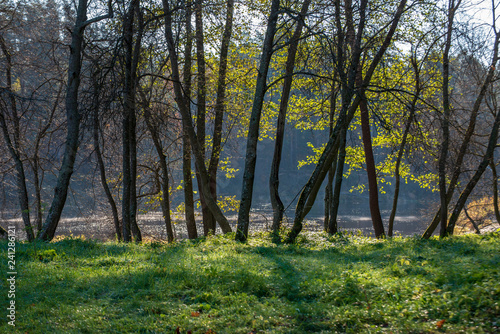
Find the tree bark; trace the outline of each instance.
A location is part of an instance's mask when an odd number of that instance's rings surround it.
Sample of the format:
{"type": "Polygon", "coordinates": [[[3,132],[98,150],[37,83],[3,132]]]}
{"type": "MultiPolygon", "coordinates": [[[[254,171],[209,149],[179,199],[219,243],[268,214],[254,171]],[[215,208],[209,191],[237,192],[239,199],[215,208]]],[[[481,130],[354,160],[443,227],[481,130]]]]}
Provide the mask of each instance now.
{"type": "MultiPolygon", "coordinates": [[[[191,160],[191,153],[190,144],[187,126],[183,119],[182,123],[183,129],[183,166],[183,178],[184,184],[183,188],[184,192],[184,204],[186,225],[189,239],[196,239],[198,236],[194,211],[193,185],[192,181],[191,160]]],[[[188,0],[186,4],[186,41],[184,53],[184,61],[185,61],[183,70],[184,90],[187,111],[190,110],[191,101],[191,87],[192,35],[191,19],[192,15],[191,6],[191,1],[188,0]]]]}
{"type": "Polygon", "coordinates": [[[178,59],[172,29],[172,17],[168,0],[162,0],[165,14],[165,36],[167,41],[167,45],[170,57],[173,84],[175,99],[188,133],[192,150],[195,158],[195,164],[200,172],[201,186],[202,191],[208,206],[224,233],[231,232],[231,228],[226,218],[223,214],[210,192],[209,180],[209,176],[204,164],[204,157],[199,147],[199,143],[193,126],[190,112],[187,106],[187,101],[182,89],[179,73],[178,59]]]}
{"type": "Polygon", "coordinates": [[[78,148],[80,117],[78,105],[78,91],[80,83],[81,65],[81,57],[83,49],[83,37],[86,26],[104,19],[114,17],[110,0],[108,3],[108,13],[104,15],[87,20],[87,10],[88,0],[79,0],[76,21],[71,36],[71,40],[70,53],[68,65],[68,76],[66,96],[67,133],[63,161],[60,169],[52,203],[42,230],[38,237],[40,240],[49,241],[53,239],[58,224],[67,198],[67,193],[75,161],[78,148]]]}
{"type": "Polygon", "coordinates": [[[416,105],[418,101],[420,94],[421,90],[420,81],[420,76],[416,56],[414,55],[411,60],[415,75],[415,86],[416,90],[413,98],[409,108],[409,113],[408,118],[406,122],[402,140],[398,152],[395,168],[395,187],[393,199],[393,203],[389,219],[388,228],[388,236],[391,237],[393,236],[393,229],[395,217],[397,209],[400,186],[400,167],[403,156],[406,146],[407,140],[409,133],[411,125],[413,122],[416,109],[416,105]]]}
{"type": "Polygon", "coordinates": [[[7,115],[7,110],[2,109],[0,115],[0,123],[8,149],[13,159],[15,164],[18,193],[18,197],[21,210],[21,214],[27,236],[27,240],[31,243],[34,239],[34,234],[30,219],[30,214],[28,194],[24,165],[21,158],[20,145],[20,133],[19,118],[17,110],[17,104],[12,87],[12,65],[11,56],[4,39],[2,35],[0,35],[0,46],[6,59],[6,73],[7,93],[9,96],[9,101],[14,125],[13,126],[13,140],[11,140],[4,114],[7,115]]]}
{"type": "MultiPolygon", "coordinates": [[[[115,228],[116,239],[121,242],[122,238],[122,234],[118,212],[117,206],[107,182],[105,166],[100,147],[99,140],[99,129],[98,102],[96,101],[94,108],[93,127],[93,131],[94,149],[96,156],[100,173],[100,177],[101,183],[105,192],[106,196],[112,212],[113,221],[115,228]]],[[[96,91],[94,96],[97,98],[98,94],[96,91]]]]}
{"type": "Polygon", "coordinates": [[[496,168],[496,165],[494,161],[494,155],[493,155],[490,163],[490,167],[492,171],[493,177],[493,202],[495,217],[498,224],[500,224],[500,213],[498,201],[498,176],[496,168]]]}
{"type": "Polygon", "coordinates": [[[167,162],[166,160],[167,158],[163,152],[163,146],[160,139],[157,127],[154,126],[148,103],[144,95],[143,97],[144,115],[147,127],[151,135],[152,140],[158,155],[160,166],[162,173],[162,179],[161,186],[162,190],[161,207],[167,234],[167,239],[169,243],[174,242],[174,237],[171,220],[170,210],[169,187],[169,182],[167,162]]]}
{"type": "MultiPolygon", "coordinates": [[[[222,36],[218,78],[217,87],[217,96],[214,110],[215,114],[213,139],[211,156],[208,169],[210,188],[211,193],[214,199],[217,199],[217,172],[220,158],[220,154],[222,150],[222,130],[226,98],[226,83],[228,59],[229,45],[232,33],[234,8],[234,0],[227,0],[226,13],[226,17],[223,35],[222,36]]],[[[215,231],[215,222],[213,217],[211,214],[211,218],[214,222],[212,226],[215,231]]]]}
{"type": "Polygon", "coordinates": [[[282,91],[277,123],[274,152],[269,181],[270,197],[273,210],[273,217],[272,230],[274,235],[277,236],[280,228],[283,217],[284,206],[279,195],[279,173],[282,151],[285,128],[286,116],[292,84],[296,55],[303,28],[305,24],[305,19],[311,0],[304,0],[296,25],[295,30],[291,38],[285,68],[285,76],[282,91]]]}
{"type": "Polygon", "coordinates": [[[487,149],[485,153],[481,162],[472,178],[471,178],[462,192],[451,214],[446,232],[447,234],[452,235],[457,221],[460,214],[466,203],[469,196],[480,179],[482,175],[490,163],[491,163],[494,151],[497,145],[498,133],[500,126],[500,112],[497,112],[495,119],[489,138],[487,149]]]}
{"type": "Polygon", "coordinates": [[[236,235],[236,240],[245,242],[248,236],[249,220],[249,216],[252,200],[256,161],[257,157],[257,145],[259,133],[260,120],[266,88],[267,76],[273,50],[273,43],[278,19],[280,0],[272,0],[270,12],[263,44],[255,91],[249,125],[245,161],[243,180],[236,235]]]}
{"type": "MultiPolygon", "coordinates": [[[[462,165],[474,132],[476,124],[476,121],[479,111],[481,105],[488,88],[492,82],[494,77],[496,64],[498,61],[499,34],[496,34],[494,44],[492,60],[487,74],[472,108],[470,115],[469,123],[461,145],[454,165],[455,167],[452,177],[450,181],[446,195],[446,208],[448,205],[452,198],[460,177],[462,165]]],[[[434,217],[431,223],[424,233],[422,237],[426,239],[430,237],[438,225],[442,216],[442,205],[434,217]]]]}

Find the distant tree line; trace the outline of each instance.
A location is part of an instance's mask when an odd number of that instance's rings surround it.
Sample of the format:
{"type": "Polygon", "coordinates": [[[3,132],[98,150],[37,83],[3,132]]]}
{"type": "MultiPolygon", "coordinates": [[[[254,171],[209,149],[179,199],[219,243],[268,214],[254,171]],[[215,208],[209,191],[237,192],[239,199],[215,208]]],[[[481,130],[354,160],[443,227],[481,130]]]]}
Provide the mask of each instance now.
{"type": "Polygon", "coordinates": [[[204,236],[215,232],[217,224],[224,234],[233,231],[226,215],[227,206],[237,206],[238,215],[235,239],[242,241],[248,239],[259,141],[272,138],[274,145],[268,185],[273,214],[272,233],[279,242],[285,207],[280,195],[280,179],[286,128],[329,134],[320,146],[309,143],[310,155],[297,165],[310,165],[311,174],[306,183],[295,185],[298,196],[292,227],[284,241],[293,243],[303,228],[303,222],[324,188],[324,231],[337,233],[343,181],[357,171],[366,173],[366,183],[358,184],[358,190],[368,190],[370,212],[376,238],[392,237],[402,182],[413,182],[439,193],[440,206],[422,237],[429,238],[438,227],[441,238],[452,234],[473,193],[492,198],[496,217],[499,222],[496,150],[500,123],[498,80],[499,12],[498,3],[460,0],[427,1],[415,0],[256,1],[212,0],[115,1],[111,0],[34,0],[30,1],[0,0],[0,167],[3,191],[14,191],[28,241],[53,239],[68,197],[71,181],[78,164],[91,163],[100,183],[118,240],[139,242],[143,239],[137,216],[146,202],[161,208],[168,242],[174,241],[172,196],[182,194],[182,209],[189,238],[198,238],[195,211],[200,204],[204,236]],[[245,139],[241,188],[232,190],[235,196],[220,196],[220,180],[234,177],[237,151],[230,148],[245,139]],[[385,229],[378,198],[385,185],[393,190],[392,210],[385,229]]]}

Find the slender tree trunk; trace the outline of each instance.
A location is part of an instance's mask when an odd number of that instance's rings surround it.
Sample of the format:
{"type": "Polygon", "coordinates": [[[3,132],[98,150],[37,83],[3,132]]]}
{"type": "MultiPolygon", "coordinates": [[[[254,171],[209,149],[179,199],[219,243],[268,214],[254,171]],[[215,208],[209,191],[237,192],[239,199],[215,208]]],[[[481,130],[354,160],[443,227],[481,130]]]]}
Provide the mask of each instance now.
{"type": "MultiPolygon", "coordinates": [[[[208,169],[210,188],[211,193],[214,199],[217,199],[217,173],[221,151],[223,118],[224,117],[226,96],[226,83],[228,59],[229,45],[232,33],[234,8],[234,0],[227,0],[226,13],[226,18],[224,30],[222,37],[217,88],[217,94],[215,107],[214,132],[211,156],[208,169]]],[[[212,214],[211,216],[213,223],[212,227],[215,229],[215,221],[212,214]]]]}
{"type": "Polygon", "coordinates": [[[266,88],[267,76],[273,50],[273,43],[278,19],[280,0],[272,0],[271,7],[264,40],[258,73],[255,92],[250,119],[247,142],[243,180],[236,235],[236,240],[245,242],[248,236],[249,220],[249,216],[252,200],[256,161],[257,157],[257,145],[259,133],[260,120],[266,88]]]}
{"type": "MultiPolygon", "coordinates": [[[[205,144],[206,132],[206,78],[205,61],[204,42],[203,19],[203,0],[195,0],[195,32],[197,67],[197,100],[196,104],[197,108],[196,123],[196,128],[197,136],[201,153],[205,160],[206,154],[205,144]]],[[[214,218],[208,209],[204,194],[200,191],[199,193],[202,211],[204,235],[215,234],[216,227],[214,218]]],[[[201,189],[201,184],[200,171],[196,169],[196,176],[198,183],[198,188],[201,189]]]]}
{"type": "Polygon", "coordinates": [[[108,13],[104,15],[87,20],[87,10],[88,0],[79,0],[78,4],[76,21],[72,33],[70,52],[68,67],[68,75],[66,99],[67,133],[65,147],[65,151],[61,168],[60,167],[57,183],[54,192],[54,197],[41,233],[40,232],[38,239],[48,241],[53,239],[63,209],[67,198],[67,193],[75,161],[78,148],[80,117],[78,106],[78,91],[80,83],[81,65],[81,59],[83,44],[84,31],[86,26],[104,19],[114,17],[110,0],[108,3],[108,13]]]}
{"type": "Polygon", "coordinates": [[[338,232],[338,212],[340,203],[340,199],[341,189],[343,178],[343,173],[346,155],[346,141],[347,131],[346,124],[344,124],[340,132],[340,139],[338,156],[336,160],[336,168],[333,169],[333,173],[335,173],[335,182],[334,186],[332,199],[330,205],[330,220],[328,228],[328,232],[332,235],[338,232]]]}
{"type": "Polygon", "coordinates": [[[413,56],[411,60],[415,75],[415,84],[416,90],[409,109],[409,113],[402,139],[398,152],[395,168],[395,187],[393,199],[393,203],[391,213],[389,218],[388,231],[388,236],[391,237],[393,236],[393,229],[395,217],[397,209],[400,186],[400,167],[401,163],[404,153],[411,126],[413,122],[417,103],[420,95],[421,90],[420,83],[420,77],[418,65],[417,61],[416,56],[413,56]]]}
{"type": "MultiPolygon", "coordinates": [[[[196,239],[198,236],[194,211],[194,205],[192,176],[191,165],[191,153],[189,137],[187,126],[183,119],[183,167],[184,197],[185,217],[188,235],[188,239],[196,239]]],[[[191,19],[192,15],[191,6],[191,1],[188,0],[186,6],[186,40],[184,56],[185,61],[183,70],[184,84],[184,91],[186,98],[186,106],[187,110],[190,110],[191,101],[191,87],[192,35],[191,19]]]]}
{"type": "Polygon", "coordinates": [[[12,74],[11,69],[12,67],[11,56],[3,37],[0,34],[0,45],[6,59],[6,73],[7,93],[9,96],[10,107],[12,114],[14,132],[12,141],[9,134],[7,125],[5,120],[4,113],[7,115],[7,110],[2,110],[0,114],[0,125],[2,128],[4,136],[6,142],[10,153],[14,161],[17,177],[18,195],[22,218],[27,236],[28,241],[30,242],[34,240],[34,233],[31,225],[28,193],[24,168],[24,165],[21,158],[20,145],[20,134],[19,117],[17,111],[17,103],[12,88],[12,74]]]}
{"type": "MultiPolygon", "coordinates": [[[[94,108],[93,129],[94,150],[96,155],[97,160],[100,173],[100,180],[106,195],[106,197],[110,206],[112,214],[114,226],[115,226],[115,234],[118,241],[122,241],[122,234],[118,212],[117,206],[107,182],[105,166],[100,147],[99,140],[99,128],[98,107],[97,103],[94,108]]],[[[95,97],[97,97],[99,93],[95,92],[95,97]]]]}
{"type": "MultiPolygon", "coordinates": [[[[308,213],[314,202],[318,191],[324,179],[337,152],[340,141],[339,135],[341,128],[341,122],[338,121],[311,176],[301,192],[297,203],[294,221],[292,228],[287,237],[286,243],[293,243],[302,229],[302,222],[306,214],[308,213]]],[[[382,45],[375,55],[364,77],[362,87],[367,87],[370,82],[374,72],[390,44],[406,5],[406,0],[401,0],[399,4],[388,32],[384,39],[382,45]]],[[[355,112],[358,107],[361,100],[360,96],[356,95],[354,99],[347,101],[343,101],[343,108],[345,108],[346,124],[350,124],[355,112]]],[[[353,61],[355,67],[358,61],[353,61]]]]}
{"type": "MultiPolygon", "coordinates": [[[[449,53],[451,46],[451,41],[453,29],[453,23],[455,11],[455,0],[449,0],[448,15],[448,24],[445,44],[445,48],[443,54],[443,82],[442,87],[443,109],[443,117],[441,122],[442,134],[442,141],[438,165],[439,184],[440,200],[441,206],[440,221],[441,225],[440,232],[440,236],[443,237],[446,235],[446,231],[448,214],[447,206],[446,177],[446,161],[448,153],[449,141],[449,124],[450,112],[449,89],[449,53]]],[[[458,4],[462,1],[458,0],[458,4]]]]}
{"type": "Polygon", "coordinates": [[[285,128],[286,116],[293,78],[293,74],[296,56],[302,30],[305,24],[305,19],[311,0],[304,0],[296,25],[294,33],[292,36],[288,52],[285,68],[285,75],[281,97],[280,106],[278,116],[274,151],[270,177],[269,179],[270,197],[273,210],[273,219],[272,230],[274,235],[277,236],[280,228],[283,217],[284,206],[280,198],[278,189],[279,187],[279,173],[282,151],[285,128]]]}
{"type": "Polygon", "coordinates": [[[123,148],[123,176],[124,182],[122,203],[122,214],[124,233],[124,241],[129,242],[132,235],[137,243],[142,241],[142,236],[136,220],[137,210],[136,182],[137,178],[136,121],[136,99],[137,67],[140,53],[140,49],[142,37],[142,17],[139,8],[140,0],[133,0],[130,3],[123,25],[123,37],[125,53],[125,71],[124,94],[123,148]],[[135,44],[133,40],[134,34],[134,25],[136,15],[139,27],[135,44]]]}
{"type": "Polygon", "coordinates": [[[493,203],[495,215],[496,220],[499,225],[500,223],[500,213],[498,201],[498,177],[496,167],[494,160],[494,154],[493,156],[490,163],[490,167],[492,171],[493,177],[493,203]]]}
{"type": "Polygon", "coordinates": [[[491,132],[489,138],[487,149],[485,153],[481,162],[472,178],[471,178],[462,192],[451,214],[446,233],[452,235],[457,221],[460,214],[466,203],[469,196],[480,179],[482,175],[492,160],[493,154],[497,144],[498,134],[500,126],[500,112],[497,112],[494,124],[491,132]]]}
{"type": "MultiPolygon", "coordinates": [[[[485,79],[482,85],[479,93],[476,99],[470,114],[469,124],[460,147],[457,158],[454,164],[455,168],[446,193],[446,206],[448,206],[452,198],[460,177],[462,165],[475,129],[478,112],[488,88],[492,82],[495,72],[496,64],[498,60],[499,34],[496,34],[494,44],[494,48],[492,60],[485,79]]],[[[422,237],[426,239],[430,237],[438,225],[439,224],[442,210],[442,205],[434,217],[431,223],[424,233],[422,237]]]]}
{"type": "Polygon", "coordinates": [[[145,120],[159,158],[160,166],[162,174],[162,180],[161,184],[162,192],[161,204],[162,212],[166,228],[167,234],[167,238],[169,243],[174,241],[174,237],[171,220],[170,210],[169,187],[169,182],[167,162],[166,160],[167,158],[163,152],[163,146],[160,139],[157,127],[155,127],[153,122],[148,103],[145,96],[143,94],[144,114],[145,120]]]}
{"type": "MultiPolygon", "coordinates": [[[[324,231],[329,233],[329,228],[331,220],[332,207],[333,197],[333,182],[336,170],[337,164],[337,156],[334,161],[330,167],[328,174],[327,184],[325,187],[324,212],[324,231]]],[[[331,137],[333,130],[333,122],[335,110],[336,94],[334,94],[333,84],[332,89],[330,101],[330,110],[329,129],[329,133],[331,137]]]]}
{"type": "Polygon", "coordinates": [[[168,0],[162,0],[165,16],[165,36],[170,57],[171,69],[175,99],[188,133],[192,150],[195,158],[195,164],[200,172],[201,186],[202,191],[208,206],[222,230],[225,233],[231,232],[231,228],[226,218],[223,214],[210,192],[209,176],[204,164],[204,157],[200,149],[196,133],[193,126],[190,112],[186,105],[188,105],[182,87],[179,74],[178,58],[173,35],[172,26],[172,17],[168,0]]]}
{"type": "Polygon", "coordinates": [[[464,212],[467,218],[471,223],[476,232],[476,234],[481,234],[480,230],[477,224],[476,223],[468,213],[466,206],[462,209],[464,209],[464,212]]]}

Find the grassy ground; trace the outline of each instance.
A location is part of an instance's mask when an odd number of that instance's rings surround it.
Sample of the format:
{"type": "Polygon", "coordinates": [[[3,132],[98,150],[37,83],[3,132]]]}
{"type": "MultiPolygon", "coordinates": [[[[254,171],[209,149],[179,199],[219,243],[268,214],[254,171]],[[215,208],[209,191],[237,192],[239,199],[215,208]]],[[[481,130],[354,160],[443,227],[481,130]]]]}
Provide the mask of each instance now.
{"type": "MultiPolygon", "coordinates": [[[[102,243],[78,239],[66,239],[46,244],[18,244],[16,251],[17,278],[16,285],[16,328],[9,326],[6,320],[8,302],[6,281],[2,279],[1,308],[3,313],[0,332],[39,333],[202,333],[439,333],[500,333],[500,231],[483,236],[469,235],[440,240],[421,240],[417,238],[398,238],[382,241],[356,236],[342,236],[328,237],[322,234],[303,234],[297,245],[274,245],[265,234],[255,236],[246,244],[235,243],[230,236],[220,236],[194,241],[184,241],[169,245],[157,243],[134,244],[102,243]]],[[[0,270],[7,274],[7,242],[0,242],[0,270]]]]}

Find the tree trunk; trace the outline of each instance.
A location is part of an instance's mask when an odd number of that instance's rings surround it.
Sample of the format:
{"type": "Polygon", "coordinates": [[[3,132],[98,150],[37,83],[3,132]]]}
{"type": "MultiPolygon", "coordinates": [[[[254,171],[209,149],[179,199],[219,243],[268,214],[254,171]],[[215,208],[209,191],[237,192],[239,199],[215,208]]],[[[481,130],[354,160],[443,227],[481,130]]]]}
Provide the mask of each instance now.
{"type": "Polygon", "coordinates": [[[498,177],[496,167],[494,160],[494,155],[493,155],[490,163],[490,167],[492,171],[493,177],[493,203],[495,215],[496,220],[499,225],[500,223],[500,213],[498,201],[498,177]]]}
{"type": "MultiPolygon", "coordinates": [[[[496,64],[498,60],[498,49],[499,39],[497,34],[495,38],[493,55],[492,60],[485,79],[477,96],[470,114],[469,124],[461,144],[457,158],[454,165],[455,167],[452,177],[450,181],[446,195],[446,207],[448,206],[453,196],[454,191],[458,183],[459,178],[461,174],[461,168],[475,129],[478,112],[488,88],[493,80],[495,72],[496,64]]],[[[439,224],[442,210],[442,205],[431,223],[424,233],[422,237],[426,239],[430,237],[438,225],[439,224]]]]}
{"type": "MultiPolygon", "coordinates": [[[[301,193],[296,207],[296,211],[293,226],[287,237],[286,243],[293,243],[302,229],[302,222],[306,214],[308,213],[314,202],[318,191],[322,183],[337,152],[340,142],[339,135],[341,128],[341,122],[338,121],[312,174],[301,193]]],[[[367,87],[370,82],[374,72],[390,44],[395,31],[406,5],[406,0],[401,0],[399,4],[388,32],[384,39],[382,45],[375,55],[364,77],[362,87],[367,87]]],[[[360,95],[356,95],[354,99],[344,100],[343,105],[346,117],[346,125],[350,124],[355,112],[358,107],[361,100],[360,95]]],[[[358,59],[358,61],[354,61],[352,66],[356,67],[360,57],[355,55],[354,60],[358,59]]],[[[338,17],[338,23],[341,19],[338,17]]],[[[360,40],[361,36],[357,39],[360,40]]]]}
{"type": "Polygon", "coordinates": [[[340,201],[341,188],[343,179],[343,173],[345,161],[346,153],[346,141],[347,131],[346,124],[344,124],[340,132],[340,136],[339,151],[338,156],[336,160],[336,166],[331,172],[335,173],[335,181],[332,198],[330,205],[330,219],[328,228],[328,232],[332,235],[338,232],[338,212],[340,201]]]}
{"type": "MultiPolygon", "coordinates": [[[[495,120],[491,133],[489,137],[488,146],[486,151],[481,162],[472,178],[471,178],[462,192],[452,212],[447,228],[446,233],[452,235],[454,230],[455,225],[461,212],[465,205],[469,196],[489,164],[491,163],[494,151],[497,145],[498,133],[500,125],[500,112],[497,112],[495,120]]],[[[498,32],[497,36],[500,35],[498,32]]]]}
{"type": "MultiPolygon", "coordinates": [[[[197,108],[196,123],[196,131],[202,156],[205,160],[206,154],[205,144],[206,132],[206,78],[205,61],[204,42],[203,19],[203,0],[195,0],[195,34],[197,62],[197,99],[196,104],[197,108]]],[[[201,190],[199,193],[202,211],[204,235],[215,234],[215,221],[207,206],[204,194],[201,190]]],[[[196,176],[198,183],[198,188],[201,189],[201,184],[200,171],[196,169],[196,176]]]]}
{"type": "Polygon", "coordinates": [[[0,45],[6,59],[6,72],[7,94],[9,95],[9,99],[12,115],[14,132],[12,141],[9,134],[7,125],[5,120],[4,113],[7,115],[7,110],[2,110],[0,114],[0,123],[8,149],[13,159],[15,164],[18,193],[18,197],[21,210],[21,214],[27,236],[27,240],[30,242],[34,240],[34,233],[31,225],[28,193],[24,168],[24,165],[21,158],[20,145],[20,134],[19,117],[17,111],[17,103],[12,88],[12,74],[11,69],[12,67],[11,56],[3,37],[0,34],[0,45]]]}
{"type": "Polygon", "coordinates": [[[277,236],[280,228],[283,217],[284,206],[280,198],[278,189],[279,187],[279,173],[282,151],[283,141],[285,129],[286,116],[289,98],[291,90],[296,56],[302,30],[305,24],[305,19],[311,0],[304,0],[296,25],[296,27],[291,39],[286,62],[285,75],[282,91],[277,123],[274,152],[269,181],[270,197],[273,210],[273,219],[272,230],[274,235],[277,236]]]}
{"type": "Polygon", "coordinates": [[[267,86],[266,84],[268,71],[273,51],[273,43],[278,19],[280,0],[272,0],[271,7],[264,40],[258,73],[255,92],[250,119],[247,142],[243,180],[236,235],[236,240],[245,242],[248,236],[249,220],[249,216],[252,200],[256,161],[257,157],[257,146],[259,131],[261,113],[265,94],[267,86]]]}
{"type": "Polygon", "coordinates": [[[63,161],[59,173],[52,203],[42,230],[38,238],[41,240],[49,241],[53,239],[63,209],[67,198],[67,193],[75,161],[78,148],[80,117],[78,106],[78,91],[80,83],[81,65],[81,57],[83,49],[83,37],[86,26],[104,19],[113,17],[113,13],[110,0],[108,3],[108,13],[104,15],[87,20],[87,10],[88,0],[79,0],[76,21],[71,36],[70,53],[68,67],[68,75],[66,99],[67,133],[63,161]]]}
{"type": "MultiPolygon", "coordinates": [[[[187,230],[189,239],[196,239],[198,236],[194,211],[193,185],[192,181],[191,160],[191,153],[190,144],[187,126],[184,121],[182,121],[183,127],[183,166],[183,181],[185,217],[187,230]]],[[[191,6],[191,1],[188,0],[186,4],[186,40],[184,56],[185,60],[183,72],[184,82],[184,89],[186,105],[187,110],[190,110],[191,90],[191,72],[192,34],[191,19],[192,15],[191,6]]]]}
{"type": "Polygon", "coordinates": [[[200,172],[201,188],[209,209],[215,217],[221,228],[224,233],[231,232],[231,228],[226,218],[223,214],[210,192],[209,180],[209,176],[204,164],[204,160],[194,128],[185,95],[183,93],[179,72],[178,59],[172,29],[172,18],[169,5],[168,0],[162,0],[163,4],[165,16],[165,36],[170,57],[171,68],[175,99],[182,117],[183,121],[186,125],[186,129],[189,135],[190,143],[195,159],[195,164],[200,172]]]}
{"type": "MultiPolygon", "coordinates": [[[[222,37],[217,88],[217,94],[215,108],[214,130],[211,157],[208,170],[209,176],[210,190],[214,199],[217,199],[217,173],[220,155],[222,148],[222,133],[223,119],[225,110],[226,92],[226,83],[229,45],[232,33],[234,6],[234,0],[228,0],[226,10],[226,18],[224,30],[222,37]]],[[[215,229],[215,222],[212,214],[211,216],[213,223],[212,227],[215,229]]]]}
{"type": "Polygon", "coordinates": [[[415,86],[416,90],[409,109],[409,115],[405,127],[402,140],[398,152],[395,168],[395,187],[393,199],[393,203],[391,213],[389,218],[388,231],[388,236],[391,237],[393,236],[393,229],[395,217],[397,209],[400,186],[400,166],[403,156],[405,150],[406,144],[412,122],[413,123],[416,107],[420,94],[421,89],[420,84],[420,77],[418,65],[417,61],[416,56],[412,56],[411,60],[415,75],[415,86]]]}
{"type": "Polygon", "coordinates": [[[136,191],[137,169],[136,118],[136,100],[137,70],[143,29],[141,15],[139,8],[140,0],[134,0],[130,2],[129,8],[123,22],[123,37],[125,56],[124,105],[123,136],[123,183],[122,214],[124,233],[124,241],[129,242],[132,235],[137,243],[142,241],[142,236],[136,220],[137,212],[137,200],[136,191]],[[139,28],[137,35],[135,45],[133,40],[134,34],[134,22],[137,15],[139,28]]]}
{"type": "Polygon", "coordinates": [[[166,158],[167,158],[163,152],[163,146],[160,139],[157,127],[154,126],[149,108],[149,106],[145,96],[143,96],[144,115],[147,127],[151,135],[152,140],[158,155],[161,170],[162,174],[162,180],[161,184],[162,192],[161,204],[162,212],[166,228],[167,234],[167,239],[169,243],[174,242],[174,237],[171,220],[170,211],[169,186],[168,168],[166,158]]]}
{"type": "MultiPolygon", "coordinates": [[[[96,156],[100,173],[100,180],[106,195],[106,197],[110,206],[112,214],[116,237],[118,241],[122,241],[122,234],[118,212],[117,206],[107,182],[104,160],[103,160],[99,142],[99,125],[98,110],[98,106],[97,101],[94,107],[93,131],[94,149],[96,156]]],[[[95,97],[97,97],[99,93],[95,92],[95,97]]]]}

